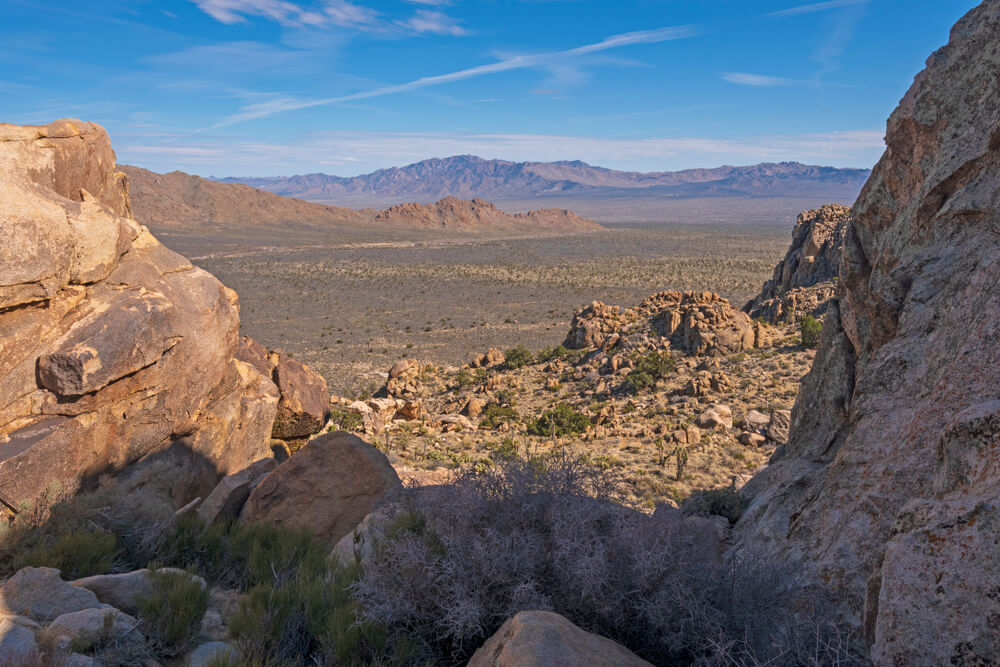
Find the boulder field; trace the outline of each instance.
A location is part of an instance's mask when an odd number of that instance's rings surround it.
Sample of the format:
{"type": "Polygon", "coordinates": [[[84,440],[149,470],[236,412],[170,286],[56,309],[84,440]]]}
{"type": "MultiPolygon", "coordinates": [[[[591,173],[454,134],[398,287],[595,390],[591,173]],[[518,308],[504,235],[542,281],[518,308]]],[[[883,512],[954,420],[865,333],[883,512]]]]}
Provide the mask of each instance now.
{"type": "Polygon", "coordinates": [[[756,551],[768,559],[793,563],[803,584],[826,582],[844,602],[843,612],[867,642],[875,664],[993,664],[1000,653],[1000,377],[1000,131],[1000,2],[990,0],[973,9],[953,27],[949,44],[934,53],[888,121],[885,152],[853,208],[853,220],[846,226],[836,295],[826,316],[821,345],[794,407],[789,441],[743,490],[753,501],[735,528],[736,551],[756,551]]]}

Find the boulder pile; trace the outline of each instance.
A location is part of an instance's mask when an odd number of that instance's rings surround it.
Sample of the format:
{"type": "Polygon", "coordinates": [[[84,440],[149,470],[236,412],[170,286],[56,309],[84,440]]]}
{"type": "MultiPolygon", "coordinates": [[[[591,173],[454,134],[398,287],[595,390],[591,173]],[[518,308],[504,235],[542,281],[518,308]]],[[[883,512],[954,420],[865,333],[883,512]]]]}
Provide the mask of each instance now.
{"type": "Polygon", "coordinates": [[[272,380],[236,357],[239,322],[237,296],[212,276],[163,246],[140,224],[132,219],[126,178],[115,170],[115,157],[105,130],[95,124],[65,119],[45,126],[0,125],[0,328],[0,504],[14,510],[36,499],[53,484],[70,493],[87,480],[114,473],[134,462],[176,445],[185,449],[220,476],[234,472],[269,454],[267,443],[280,396],[272,380]]]}

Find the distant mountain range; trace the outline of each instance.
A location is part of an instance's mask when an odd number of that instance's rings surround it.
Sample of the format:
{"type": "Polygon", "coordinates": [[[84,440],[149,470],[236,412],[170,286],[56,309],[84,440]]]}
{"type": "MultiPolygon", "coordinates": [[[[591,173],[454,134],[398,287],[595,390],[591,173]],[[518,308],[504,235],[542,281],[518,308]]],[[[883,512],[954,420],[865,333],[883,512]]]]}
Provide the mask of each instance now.
{"type": "Polygon", "coordinates": [[[177,171],[161,174],[130,165],[118,165],[128,178],[132,206],[136,219],[158,230],[244,232],[265,229],[279,230],[308,229],[372,231],[385,228],[491,234],[523,235],[601,231],[604,227],[564,209],[549,209],[510,214],[481,199],[464,200],[448,196],[432,204],[407,203],[393,206],[384,210],[366,209],[360,210],[324,205],[260,190],[243,184],[218,182],[177,171]]]}
{"type": "Polygon", "coordinates": [[[551,197],[563,199],[645,198],[758,197],[805,197],[852,203],[870,174],[870,169],[843,169],[788,162],[649,173],[619,171],[593,166],[580,161],[540,162],[511,162],[464,155],[426,160],[403,167],[383,169],[361,176],[341,177],[318,173],[286,177],[224,178],[223,182],[244,184],[285,196],[291,196],[317,202],[359,205],[383,205],[405,201],[429,202],[448,196],[506,201],[551,197]]]}

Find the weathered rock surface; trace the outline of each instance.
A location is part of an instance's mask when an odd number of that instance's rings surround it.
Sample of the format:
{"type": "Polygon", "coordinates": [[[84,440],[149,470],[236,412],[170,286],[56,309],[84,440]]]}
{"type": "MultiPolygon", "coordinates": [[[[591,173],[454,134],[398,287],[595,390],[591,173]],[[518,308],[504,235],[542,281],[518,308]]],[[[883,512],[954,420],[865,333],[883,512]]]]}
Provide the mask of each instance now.
{"type": "Polygon", "coordinates": [[[888,122],[886,151],[853,209],[855,218],[846,230],[837,299],[831,306],[813,369],[805,380],[793,413],[789,439],[770,466],[743,488],[753,500],[735,529],[739,548],[762,551],[766,558],[794,563],[803,583],[826,582],[845,600],[846,618],[862,630],[875,664],[992,664],[1000,653],[1000,540],[1000,379],[1000,137],[996,111],[1000,106],[1000,2],[991,0],[972,10],[953,28],[949,44],[933,54],[888,122]]]}
{"type": "Polygon", "coordinates": [[[623,349],[641,344],[649,346],[663,346],[693,355],[724,355],[767,345],[769,341],[769,332],[767,328],[731,306],[727,300],[711,292],[688,292],[666,291],[651,296],[637,306],[626,309],[595,302],[575,314],[564,345],[573,349],[602,348],[606,350],[616,346],[623,349]]]}
{"type": "Polygon", "coordinates": [[[522,611],[507,621],[483,646],[479,648],[468,663],[469,667],[649,667],[650,663],[640,658],[623,646],[607,638],[581,630],[561,615],[547,611],[522,611]]]}
{"type": "Polygon", "coordinates": [[[40,655],[34,633],[31,629],[16,623],[9,619],[0,619],[0,665],[31,665],[40,664],[40,655]]]}
{"type": "Polygon", "coordinates": [[[243,470],[223,478],[212,492],[197,508],[196,513],[208,526],[226,519],[238,516],[251,491],[262,478],[276,468],[278,464],[274,458],[258,460],[243,470]]]}
{"type": "Polygon", "coordinates": [[[60,571],[52,568],[24,568],[9,578],[0,590],[0,615],[14,615],[23,616],[39,622],[48,622],[64,614],[102,606],[93,592],[73,585],[60,579],[60,571]]]}
{"type": "Polygon", "coordinates": [[[234,661],[237,660],[239,654],[233,646],[227,643],[219,641],[212,641],[199,645],[187,658],[185,663],[187,667],[207,667],[208,665],[217,664],[222,660],[234,661]]]}
{"type": "Polygon", "coordinates": [[[378,505],[401,490],[401,482],[385,455],[353,435],[341,431],[323,435],[310,441],[260,482],[252,492],[243,509],[241,517],[244,521],[265,521],[281,525],[308,527],[319,538],[334,544],[349,533],[378,505]]]}
{"type": "Polygon", "coordinates": [[[829,301],[835,294],[835,281],[838,277],[844,235],[851,220],[851,208],[829,203],[818,209],[806,211],[799,215],[794,229],[792,242],[784,258],[775,267],[772,279],[766,282],[758,295],[742,307],[753,318],[761,317],[770,322],[794,322],[807,314],[818,316],[825,314],[829,301]]]}
{"type": "Polygon", "coordinates": [[[252,366],[260,373],[273,381],[279,391],[279,399],[271,436],[276,439],[296,441],[305,439],[321,430],[329,417],[329,393],[326,379],[303,364],[281,352],[269,351],[248,337],[242,337],[235,353],[236,358],[252,366]]]}
{"type": "MultiPolygon", "coordinates": [[[[154,594],[153,580],[149,577],[149,569],[141,569],[126,573],[96,575],[73,581],[72,585],[92,592],[101,603],[111,606],[132,614],[137,614],[141,603],[154,594]]],[[[179,569],[173,568],[161,568],[159,572],[167,572],[179,575],[189,576],[197,580],[203,588],[207,585],[204,580],[179,569]]]]}
{"type": "Polygon", "coordinates": [[[87,651],[106,633],[120,641],[140,642],[143,638],[138,628],[139,624],[136,619],[116,609],[110,608],[92,608],[61,615],[42,631],[43,644],[64,651],[71,647],[77,651],[87,651]]]}
{"type": "Polygon", "coordinates": [[[126,178],[115,170],[115,157],[104,129],[90,123],[66,119],[43,127],[0,125],[0,280],[0,499],[14,507],[33,500],[53,482],[72,493],[83,479],[114,471],[180,441],[226,475],[267,454],[266,440],[274,415],[277,393],[254,369],[233,359],[239,322],[236,295],[211,276],[161,245],[145,228],[132,219],[126,178]]]}

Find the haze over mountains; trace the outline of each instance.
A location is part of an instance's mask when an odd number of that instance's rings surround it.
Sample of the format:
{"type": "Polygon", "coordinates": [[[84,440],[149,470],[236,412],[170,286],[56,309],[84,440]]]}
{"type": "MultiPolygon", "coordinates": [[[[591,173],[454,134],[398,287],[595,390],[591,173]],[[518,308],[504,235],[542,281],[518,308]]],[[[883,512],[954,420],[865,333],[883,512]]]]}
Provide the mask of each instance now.
{"type": "Polygon", "coordinates": [[[648,173],[618,171],[595,166],[580,161],[538,162],[513,162],[463,155],[425,160],[404,167],[383,169],[362,176],[340,177],[320,173],[283,177],[248,177],[219,179],[229,183],[241,183],[282,195],[331,204],[358,206],[380,206],[409,201],[427,202],[450,196],[505,202],[539,198],[593,200],[616,199],[649,199],[712,198],[719,197],[812,198],[849,203],[853,202],[870,173],[870,169],[844,169],[787,162],[648,173]]]}

